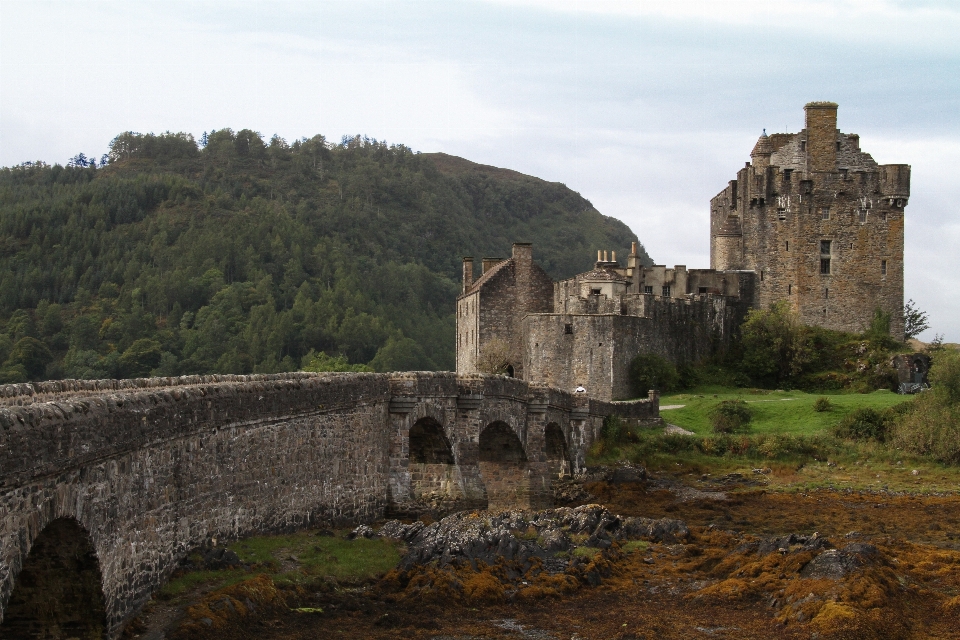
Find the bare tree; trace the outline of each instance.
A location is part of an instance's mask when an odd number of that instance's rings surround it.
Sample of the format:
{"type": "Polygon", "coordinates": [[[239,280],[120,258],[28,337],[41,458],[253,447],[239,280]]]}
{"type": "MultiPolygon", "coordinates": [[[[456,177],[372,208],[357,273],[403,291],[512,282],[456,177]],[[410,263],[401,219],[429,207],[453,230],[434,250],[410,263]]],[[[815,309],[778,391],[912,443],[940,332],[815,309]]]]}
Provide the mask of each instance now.
{"type": "Polygon", "coordinates": [[[509,344],[505,341],[498,338],[494,338],[486,343],[481,349],[477,361],[477,368],[481,373],[494,374],[505,374],[510,363],[510,358],[511,352],[509,344]]]}

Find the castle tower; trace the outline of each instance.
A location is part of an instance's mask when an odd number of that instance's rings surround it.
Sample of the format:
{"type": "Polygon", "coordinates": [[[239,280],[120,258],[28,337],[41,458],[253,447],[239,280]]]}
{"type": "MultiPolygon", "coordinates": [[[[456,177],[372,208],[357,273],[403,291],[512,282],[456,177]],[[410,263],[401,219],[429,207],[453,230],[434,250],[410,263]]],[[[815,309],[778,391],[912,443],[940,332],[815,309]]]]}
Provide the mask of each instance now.
{"type": "Polygon", "coordinates": [[[904,210],[910,194],[910,165],[880,165],[867,153],[861,151],[857,134],[842,134],[837,128],[837,103],[812,101],[805,106],[805,128],[799,133],[762,135],[752,150],[750,160],[711,202],[711,267],[717,269],[742,269],[757,272],[754,304],[762,309],[777,301],[787,300],[806,324],[857,333],[868,326],[877,308],[891,315],[891,336],[903,339],[903,276],[904,210]]]}

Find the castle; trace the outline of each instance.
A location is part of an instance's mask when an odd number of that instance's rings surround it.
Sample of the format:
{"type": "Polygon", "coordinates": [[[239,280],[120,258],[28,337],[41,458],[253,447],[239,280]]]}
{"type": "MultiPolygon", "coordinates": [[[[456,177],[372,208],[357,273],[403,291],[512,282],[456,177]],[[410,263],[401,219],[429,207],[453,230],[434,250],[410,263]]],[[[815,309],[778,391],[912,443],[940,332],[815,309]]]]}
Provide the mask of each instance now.
{"type": "Polygon", "coordinates": [[[891,336],[903,340],[903,214],[909,195],[910,165],[879,165],[859,148],[859,136],[836,130],[837,104],[817,101],[805,105],[806,127],[798,134],[761,135],[747,164],[711,202],[711,269],[641,265],[635,244],[623,267],[614,254],[599,250],[594,269],[555,284],[533,260],[533,247],[526,243],[514,243],[511,259],[482,259],[482,275],[474,281],[473,257],[463,258],[463,288],[457,304],[457,373],[476,373],[488,351],[498,350],[508,375],[569,390],[583,384],[591,397],[606,400],[630,397],[629,364],[638,353],[656,353],[678,364],[698,361],[729,343],[748,310],[786,300],[805,324],[852,332],[863,331],[878,308],[891,315],[891,336]]]}

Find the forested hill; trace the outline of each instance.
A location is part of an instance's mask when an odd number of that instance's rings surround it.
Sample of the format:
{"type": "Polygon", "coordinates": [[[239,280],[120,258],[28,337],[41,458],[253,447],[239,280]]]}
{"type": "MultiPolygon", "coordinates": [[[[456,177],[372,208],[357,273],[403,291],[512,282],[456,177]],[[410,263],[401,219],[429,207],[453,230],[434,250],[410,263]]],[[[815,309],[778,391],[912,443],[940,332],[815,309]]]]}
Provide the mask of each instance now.
{"type": "Polygon", "coordinates": [[[100,167],[29,164],[0,170],[0,381],[282,371],[299,369],[312,353],[324,353],[379,370],[448,369],[454,366],[455,307],[463,255],[509,257],[512,241],[534,242],[535,259],[556,279],[589,269],[597,249],[619,250],[625,256],[635,236],[625,224],[600,214],[582,196],[559,184],[441,154],[418,154],[405,147],[358,137],[333,145],[318,136],[289,144],[277,137],[265,143],[256,132],[222,130],[203,135],[202,145],[186,134],[121,134],[111,144],[109,162],[100,167]]]}

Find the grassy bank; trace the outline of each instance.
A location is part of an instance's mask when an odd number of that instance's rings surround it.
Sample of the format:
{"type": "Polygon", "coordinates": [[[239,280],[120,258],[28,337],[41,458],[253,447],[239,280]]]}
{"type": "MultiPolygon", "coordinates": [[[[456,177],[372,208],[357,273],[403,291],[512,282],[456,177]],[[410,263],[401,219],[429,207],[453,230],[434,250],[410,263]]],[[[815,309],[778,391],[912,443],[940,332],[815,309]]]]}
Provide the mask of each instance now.
{"type": "Polygon", "coordinates": [[[846,416],[859,409],[882,410],[916,400],[883,390],[867,394],[841,393],[830,394],[704,386],[691,391],[661,396],[661,414],[665,422],[690,430],[694,435],[664,433],[662,429],[632,429],[617,420],[608,421],[588,457],[588,464],[614,464],[622,460],[644,465],[656,475],[664,473],[695,482],[712,482],[714,478],[739,473],[770,489],[802,491],[818,488],[901,491],[915,493],[956,492],[960,486],[960,467],[941,463],[928,456],[912,454],[893,445],[869,439],[853,440],[836,437],[834,427],[846,416]],[[712,429],[711,412],[719,403],[731,400],[743,400],[753,416],[746,428],[735,433],[717,434],[712,429]],[[817,411],[815,405],[820,398],[828,399],[826,410],[817,411]]]}
{"type": "Polygon", "coordinates": [[[660,401],[662,418],[668,423],[676,425],[702,436],[712,435],[710,412],[720,401],[738,399],[747,403],[753,413],[749,433],[754,434],[785,434],[810,436],[828,431],[847,414],[859,408],[871,408],[879,411],[902,402],[909,402],[913,399],[883,389],[867,394],[846,393],[814,394],[799,391],[779,391],[718,387],[701,387],[690,391],[662,396],[660,401]],[[830,409],[819,412],[814,410],[814,403],[823,396],[829,400],[830,409]],[[674,409],[664,408],[678,405],[683,407],[674,409]]]}
{"type": "MultiPolygon", "coordinates": [[[[172,599],[200,588],[221,588],[260,574],[268,575],[278,586],[303,584],[331,580],[351,582],[366,580],[382,574],[395,566],[401,557],[395,543],[382,539],[343,539],[343,531],[336,535],[318,535],[317,530],[308,530],[289,535],[258,536],[243,539],[227,544],[246,566],[232,569],[185,571],[175,577],[162,588],[159,595],[164,599],[172,599]]],[[[204,562],[198,553],[190,559],[197,566],[204,562]]]]}

